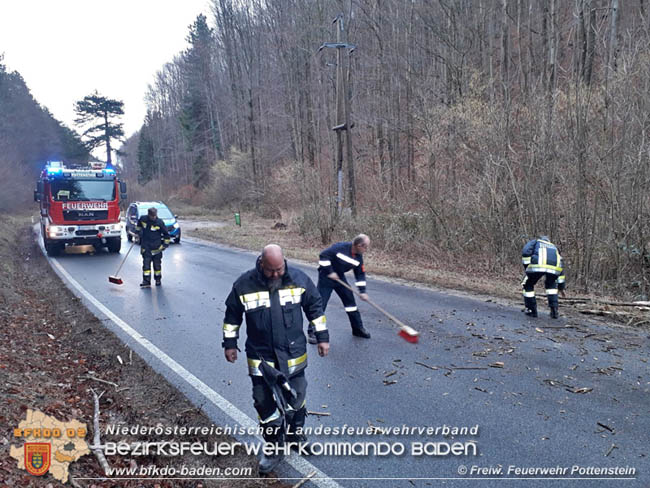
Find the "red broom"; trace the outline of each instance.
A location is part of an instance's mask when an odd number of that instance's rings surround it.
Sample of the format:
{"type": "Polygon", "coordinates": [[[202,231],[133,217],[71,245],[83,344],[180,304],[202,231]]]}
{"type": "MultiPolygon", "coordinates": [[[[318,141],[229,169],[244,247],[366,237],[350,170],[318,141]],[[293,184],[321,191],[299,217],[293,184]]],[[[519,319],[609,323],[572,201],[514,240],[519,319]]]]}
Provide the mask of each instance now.
{"type": "Polygon", "coordinates": [[[116,275],[110,275],[108,279],[109,279],[109,282],[114,284],[121,285],[123,284],[123,280],[118,276],[120,271],[135,243],[136,242],[132,242],[131,245],[126,254],[122,260],[115,274],[116,275]]]}
{"type": "MultiPolygon", "coordinates": [[[[386,311],[378,305],[373,302],[369,299],[364,300],[387,317],[392,320],[400,326],[399,336],[411,343],[417,343],[419,339],[419,332],[404,323],[391,314],[386,311]]],[[[356,290],[338,278],[335,280],[361,298],[361,294],[356,290]]]]}

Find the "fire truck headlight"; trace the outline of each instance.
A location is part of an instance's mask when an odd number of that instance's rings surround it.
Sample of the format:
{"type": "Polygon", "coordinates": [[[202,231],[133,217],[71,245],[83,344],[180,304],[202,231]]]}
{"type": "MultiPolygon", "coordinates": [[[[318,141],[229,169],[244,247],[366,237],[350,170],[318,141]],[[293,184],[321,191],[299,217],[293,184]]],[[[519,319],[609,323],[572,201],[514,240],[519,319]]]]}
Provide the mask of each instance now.
{"type": "Polygon", "coordinates": [[[65,231],[65,227],[54,226],[50,226],[48,229],[48,233],[50,237],[55,237],[57,234],[60,235],[65,231]]]}

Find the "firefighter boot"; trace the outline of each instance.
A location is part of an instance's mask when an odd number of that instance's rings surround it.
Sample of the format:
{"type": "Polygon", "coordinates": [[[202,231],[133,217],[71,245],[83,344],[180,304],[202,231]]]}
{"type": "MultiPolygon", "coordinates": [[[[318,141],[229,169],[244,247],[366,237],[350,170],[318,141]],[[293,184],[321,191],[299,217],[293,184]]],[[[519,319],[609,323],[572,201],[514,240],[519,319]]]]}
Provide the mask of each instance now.
{"type": "Polygon", "coordinates": [[[155,281],[155,285],[157,286],[161,286],[161,279],[156,279],[155,281]]]}
{"type": "Polygon", "coordinates": [[[556,306],[552,306],[550,315],[552,319],[557,319],[559,318],[559,314],[558,307],[556,306]]]}
{"type": "Polygon", "coordinates": [[[526,309],[525,311],[526,315],[527,315],[534,318],[538,317],[536,300],[534,296],[530,297],[529,296],[525,296],[524,303],[526,309]]]}
{"type": "Polygon", "coordinates": [[[368,339],[371,338],[371,334],[361,325],[360,327],[356,327],[352,328],[352,334],[357,337],[360,337],[368,339]]]}
{"type": "Polygon", "coordinates": [[[297,411],[296,411],[289,425],[290,429],[289,433],[285,437],[285,441],[288,443],[293,443],[290,447],[296,450],[301,455],[312,455],[311,446],[306,436],[302,432],[304,428],[305,419],[307,412],[305,407],[303,407],[297,411]]]}
{"type": "MultiPolygon", "coordinates": [[[[259,470],[260,474],[267,474],[274,470],[284,458],[281,448],[284,435],[282,426],[280,425],[278,433],[264,434],[265,443],[269,444],[278,449],[276,450],[272,450],[270,454],[266,454],[263,449],[260,451],[259,464],[259,470]]],[[[266,425],[266,427],[270,427],[270,425],[266,425]]]]}
{"type": "Polygon", "coordinates": [[[352,330],[352,334],[357,337],[360,337],[368,339],[371,338],[370,333],[364,328],[360,313],[356,310],[356,306],[354,306],[354,310],[347,313],[350,323],[352,330]]]}
{"type": "Polygon", "coordinates": [[[267,474],[274,470],[284,458],[284,455],[277,452],[268,455],[261,451],[259,462],[259,470],[260,474],[267,474]]]}
{"type": "Polygon", "coordinates": [[[530,317],[535,318],[539,317],[538,316],[537,310],[536,307],[535,308],[531,308],[527,309],[525,313],[530,317]]]}
{"type": "Polygon", "coordinates": [[[310,324],[308,327],[308,342],[311,344],[317,344],[317,339],[315,335],[315,331],[314,327],[310,324]]]}
{"type": "Polygon", "coordinates": [[[140,283],[140,287],[143,288],[147,288],[151,286],[151,285],[150,281],[144,280],[140,283]]]}

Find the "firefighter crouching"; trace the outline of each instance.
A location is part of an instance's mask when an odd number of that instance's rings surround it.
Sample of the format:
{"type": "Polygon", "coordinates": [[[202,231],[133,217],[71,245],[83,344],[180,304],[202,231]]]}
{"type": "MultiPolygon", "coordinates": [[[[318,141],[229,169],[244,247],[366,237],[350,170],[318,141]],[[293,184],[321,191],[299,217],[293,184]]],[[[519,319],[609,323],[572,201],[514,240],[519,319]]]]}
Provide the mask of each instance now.
{"type": "Polygon", "coordinates": [[[522,262],[526,275],[522,283],[523,293],[525,302],[526,314],[532,317],[538,317],[534,286],[540,278],[545,277],[545,287],[552,318],[557,319],[559,315],[558,306],[558,289],[565,297],[565,278],[562,259],[556,246],[545,235],[527,242],[522,251],[522,262]]]}
{"type": "MultiPolygon", "coordinates": [[[[226,360],[233,363],[237,360],[239,331],[244,314],[246,318],[246,352],[249,374],[252,381],[254,406],[258,414],[265,441],[280,446],[284,441],[306,443],[305,435],[297,435],[305,424],[307,382],[305,376],[307,361],[306,339],[303,329],[303,312],[314,327],[320,356],[327,356],[329,349],[329,336],[321,304],[321,297],[313,282],[305,273],[286,264],[280,246],[272,244],[265,247],[254,268],[241,275],[235,282],[226,302],[226,310],[223,327],[223,346],[226,360]],[[272,376],[281,377],[285,385],[283,390],[274,389],[272,376]]],[[[262,454],[260,461],[260,473],[267,473],[273,470],[284,457],[281,453],[269,455],[262,454]]]]}
{"type": "Polygon", "coordinates": [[[143,280],[140,287],[151,287],[151,265],[153,261],[155,284],[161,286],[161,265],[163,250],[169,246],[171,240],[167,229],[162,219],[158,218],[156,208],[153,207],[148,209],[147,215],[143,216],[138,220],[136,229],[139,235],[141,249],[141,253],[143,258],[143,280]]]}

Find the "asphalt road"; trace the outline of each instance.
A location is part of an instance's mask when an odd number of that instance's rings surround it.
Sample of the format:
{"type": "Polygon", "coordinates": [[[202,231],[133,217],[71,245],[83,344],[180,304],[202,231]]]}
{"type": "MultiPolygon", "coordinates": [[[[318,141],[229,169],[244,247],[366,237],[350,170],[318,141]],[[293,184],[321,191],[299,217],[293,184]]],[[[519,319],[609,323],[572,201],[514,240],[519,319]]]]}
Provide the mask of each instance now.
{"type": "MultiPolygon", "coordinates": [[[[278,476],[301,478],[315,466],[323,478],[313,482],[320,486],[580,486],[650,486],[650,395],[648,331],[603,325],[582,318],[551,320],[543,303],[539,320],[527,319],[517,307],[377,279],[368,276],[368,292],[373,300],[422,333],[418,344],[410,344],[397,336],[397,327],[367,304],[359,304],[371,341],[352,336],[340,299],[333,295],[326,313],[332,341],[330,356],[321,359],[310,344],[307,409],[331,414],[309,416],[306,426],[353,427],[476,427],[479,434],[444,436],[440,434],[311,436],[311,440],[326,443],[386,442],[396,449],[404,445],[405,453],[382,456],[314,456],[304,459],[294,456],[277,470],[278,476]],[[416,443],[463,443],[475,441],[477,455],[413,455],[411,450],[416,443]],[[574,466],[635,468],[622,476],[600,475],[598,480],[584,472],[574,472],[574,466]],[[536,481],[521,479],[527,474],[510,469],[561,467],[567,471],[536,476],[536,481]]],[[[125,241],[120,256],[106,253],[64,255],[50,261],[67,283],[106,324],[209,415],[216,425],[256,424],[244,354],[234,366],[225,361],[220,343],[225,299],[235,278],[254,265],[256,254],[189,239],[166,250],[163,261],[163,287],[140,290],[141,262],[137,245],[120,273],[126,284],[117,287],[108,282],[128,248],[125,241]]],[[[315,281],[316,267],[300,266],[315,281]]],[[[239,435],[241,442],[254,442],[251,436],[239,435]]]]}

